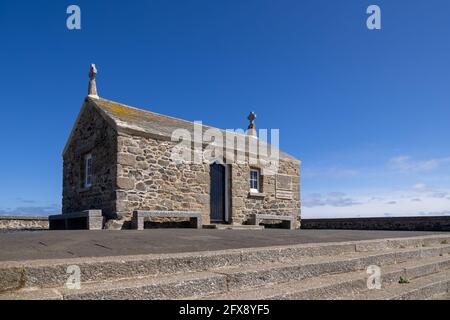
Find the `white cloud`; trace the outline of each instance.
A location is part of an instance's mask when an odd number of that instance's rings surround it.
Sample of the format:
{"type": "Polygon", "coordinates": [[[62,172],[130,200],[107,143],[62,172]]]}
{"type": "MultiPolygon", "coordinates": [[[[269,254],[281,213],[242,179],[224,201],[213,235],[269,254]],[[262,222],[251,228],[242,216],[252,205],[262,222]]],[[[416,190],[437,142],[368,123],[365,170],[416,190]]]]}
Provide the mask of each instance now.
{"type": "Polygon", "coordinates": [[[396,216],[408,216],[429,215],[441,213],[450,212],[450,199],[442,195],[450,195],[450,190],[437,190],[424,185],[417,189],[411,188],[389,192],[383,191],[373,192],[369,192],[365,195],[361,194],[354,194],[350,195],[342,193],[335,193],[324,195],[316,194],[305,197],[302,213],[304,218],[359,217],[396,216]],[[418,196],[419,192],[420,198],[418,196]]]}
{"type": "MultiPolygon", "coordinates": [[[[435,213],[450,212],[450,187],[448,183],[450,179],[450,157],[415,159],[409,156],[404,155],[392,158],[388,161],[374,167],[351,169],[339,169],[332,167],[316,171],[310,171],[303,175],[304,182],[311,177],[322,182],[320,193],[310,194],[306,193],[302,200],[302,211],[303,217],[330,217],[383,216],[387,215],[394,216],[408,216],[425,215],[435,213]],[[328,192],[324,187],[328,185],[334,189],[337,183],[329,181],[334,177],[338,178],[338,186],[342,185],[341,192],[328,192]],[[395,188],[400,184],[412,183],[409,187],[395,188]],[[438,182],[442,187],[432,186],[438,182]]],[[[318,181],[314,181],[315,186],[318,181]]]]}
{"type": "Polygon", "coordinates": [[[414,172],[428,172],[437,169],[443,165],[450,163],[450,157],[442,158],[437,158],[425,160],[415,160],[408,156],[397,156],[389,159],[389,165],[392,169],[407,173],[414,172]]]}
{"type": "Polygon", "coordinates": [[[449,194],[446,192],[436,192],[432,194],[432,197],[439,198],[446,198],[449,194]]]}
{"type": "Polygon", "coordinates": [[[53,214],[60,214],[61,210],[59,205],[55,204],[51,204],[53,205],[45,206],[21,206],[13,208],[0,208],[0,215],[24,215],[41,216],[45,216],[53,214]]]}
{"type": "Polygon", "coordinates": [[[334,168],[319,169],[315,170],[310,170],[306,169],[303,173],[304,178],[305,177],[330,177],[335,178],[352,177],[360,175],[360,171],[355,169],[337,168],[332,167],[334,168]]]}
{"type": "Polygon", "coordinates": [[[422,183],[417,183],[415,184],[410,188],[415,191],[420,192],[428,191],[428,186],[427,188],[426,184],[422,183]]]}
{"type": "Polygon", "coordinates": [[[421,183],[415,183],[411,188],[414,192],[424,194],[431,198],[447,198],[450,196],[450,192],[437,189],[426,185],[427,184],[421,183]]]}
{"type": "Polygon", "coordinates": [[[325,206],[338,207],[345,207],[352,206],[360,204],[353,199],[348,197],[343,193],[339,192],[332,192],[325,195],[319,194],[317,193],[306,196],[303,201],[303,207],[321,207],[325,206]]]}

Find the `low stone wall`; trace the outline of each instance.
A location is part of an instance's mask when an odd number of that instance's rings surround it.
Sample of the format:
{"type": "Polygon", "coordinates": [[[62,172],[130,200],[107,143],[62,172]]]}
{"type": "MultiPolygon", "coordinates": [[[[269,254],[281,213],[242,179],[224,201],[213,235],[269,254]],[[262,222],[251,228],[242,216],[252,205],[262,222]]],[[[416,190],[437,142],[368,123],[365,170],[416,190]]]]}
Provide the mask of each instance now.
{"type": "Polygon", "coordinates": [[[422,216],[418,217],[391,217],[357,218],[320,219],[301,219],[301,229],[342,229],[365,230],[395,230],[418,231],[450,231],[450,216],[431,216],[425,217],[422,216]]]}
{"type": "Polygon", "coordinates": [[[24,216],[0,216],[0,230],[14,230],[29,229],[27,230],[36,229],[48,229],[49,227],[48,217],[24,216]]]}

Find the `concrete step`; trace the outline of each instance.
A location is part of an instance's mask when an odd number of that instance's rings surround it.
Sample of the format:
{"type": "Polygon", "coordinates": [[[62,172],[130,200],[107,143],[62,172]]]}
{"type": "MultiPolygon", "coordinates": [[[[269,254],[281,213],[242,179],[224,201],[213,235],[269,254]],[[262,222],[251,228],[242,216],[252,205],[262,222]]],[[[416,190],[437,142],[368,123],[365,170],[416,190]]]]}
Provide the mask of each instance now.
{"type": "Polygon", "coordinates": [[[139,277],[132,279],[126,279],[82,284],[81,289],[69,289],[65,287],[55,288],[28,288],[8,293],[0,294],[0,300],[33,300],[43,299],[74,300],[133,300],[148,299],[152,300],[163,299],[174,299],[192,295],[196,296],[205,294],[226,291],[226,276],[207,272],[200,272],[198,273],[191,273],[162,277],[139,277]]]}
{"type": "Polygon", "coordinates": [[[450,270],[446,269],[436,273],[414,279],[408,279],[410,283],[399,283],[397,282],[392,284],[383,290],[375,290],[359,294],[352,297],[350,299],[359,300],[426,300],[435,297],[448,297],[450,290],[450,270]]]}
{"type": "Polygon", "coordinates": [[[440,294],[434,295],[426,299],[429,300],[450,300],[450,290],[442,294],[440,294]]]}
{"type": "MultiPolygon", "coordinates": [[[[350,280],[355,281],[353,273],[357,270],[358,280],[364,279],[366,275],[358,270],[364,270],[370,265],[375,263],[381,266],[399,263],[404,263],[403,267],[396,266],[395,271],[402,271],[409,266],[408,276],[414,276],[414,272],[420,275],[430,272],[436,272],[436,268],[447,268],[450,264],[450,258],[448,254],[450,250],[450,245],[442,245],[435,247],[393,250],[391,252],[377,253],[370,252],[345,254],[335,257],[304,258],[293,262],[285,263],[275,262],[244,268],[229,267],[213,269],[209,272],[197,272],[174,275],[138,277],[109,281],[100,281],[89,283],[83,283],[81,290],[70,290],[62,287],[51,290],[44,290],[42,295],[38,292],[43,290],[30,288],[0,295],[0,299],[17,299],[22,298],[31,299],[42,296],[65,299],[179,299],[189,297],[200,297],[206,295],[227,293],[252,288],[254,292],[249,291],[250,296],[258,297],[263,290],[253,288],[270,285],[278,285],[285,298],[290,298],[284,290],[289,287],[303,279],[308,286],[315,281],[321,281],[331,274],[339,274],[336,279],[341,280],[346,278],[341,276],[350,273],[350,280]],[[424,263],[416,267],[416,262],[411,259],[424,258],[424,263]]],[[[268,295],[268,297],[276,298],[278,296],[268,295]]],[[[270,292],[273,287],[269,287],[270,292]]]]}
{"type": "Polygon", "coordinates": [[[383,266],[393,264],[401,263],[407,261],[415,260],[426,257],[437,257],[441,255],[447,255],[450,250],[449,246],[437,247],[414,249],[408,249],[389,251],[381,253],[360,253],[346,254],[335,257],[320,257],[288,262],[267,264],[242,268],[238,268],[216,269],[215,272],[220,273],[227,276],[228,290],[238,290],[244,288],[249,288],[274,283],[282,283],[301,280],[331,274],[340,274],[362,270],[366,270],[368,266],[373,265],[383,266]]]}
{"type": "Polygon", "coordinates": [[[379,259],[385,259],[386,263],[425,256],[448,252],[450,239],[450,235],[434,235],[418,237],[329,243],[309,244],[256,248],[251,248],[172,254],[159,254],[67,259],[22,261],[18,262],[0,262],[0,292],[4,292],[27,288],[48,288],[64,286],[69,276],[67,270],[69,266],[79,266],[81,273],[81,281],[85,283],[152,276],[160,276],[212,270],[235,267],[246,271],[251,266],[266,265],[270,263],[280,263],[284,264],[310,258],[331,257],[335,258],[348,254],[361,254],[381,252],[390,253],[384,258],[383,255],[365,259],[364,263],[383,263],[379,259]],[[406,250],[393,257],[392,250],[406,250]],[[406,252],[409,247],[412,252],[406,252]]]}
{"type": "MultiPolygon", "coordinates": [[[[292,280],[288,282],[278,283],[270,283],[259,287],[243,290],[231,290],[225,293],[200,297],[190,297],[190,299],[197,299],[238,300],[287,299],[299,299],[303,300],[312,299],[351,299],[360,293],[364,293],[369,291],[367,284],[368,275],[365,270],[361,270],[352,272],[333,274],[309,278],[302,280],[292,280]]],[[[381,267],[382,273],[382,290],[377,290],[377,293],[382,291],[394,284],[398,284],[400,277],[404,277],[410,279],[414,279],[445,271],[450,269],[450,257],[447,253],[445,256],[431,257],[423,258],[418,261],[410,261],[381,267]]]]}

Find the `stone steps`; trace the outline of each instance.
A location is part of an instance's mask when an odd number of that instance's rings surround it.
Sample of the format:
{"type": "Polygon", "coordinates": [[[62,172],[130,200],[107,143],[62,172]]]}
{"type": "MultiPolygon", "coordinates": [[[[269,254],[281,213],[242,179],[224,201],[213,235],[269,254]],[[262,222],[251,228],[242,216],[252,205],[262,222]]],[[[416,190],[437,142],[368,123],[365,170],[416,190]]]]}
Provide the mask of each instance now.
{"type": "Polygon", "coordinates": [[[44,295],[46,299],[87,300],[93,299],[97,300],[110,299],[174,299],[188,296],[219,292],[226,289],[226,277],[222,275],[208,272],[198,272],[162,277],[141,277],[130,279],[124,279],[81,284],[81,289],[76,290],[63,287],[38,289],[40,288],[28,288],[8,293],[1,294],[0,299],[38,299],[44,295]]]}
{"type": "Polygon", "coordinates": [[[427,298],[427,300],[450,300],[450,288],[448,291],[442,294],[433,295],[433,296],[427,298]]]}
{"type": "Polygon", "coordinates": [[[240,267],[244,269],[250,266],[275,262],[285,262],[312,257],[316,258],[321,257],[337,256],[350,253],[379,252],[398,249],[417,248],[423,248],[450,243],[450,235],[434,235],[418,237],[344,242],[332,243],[306,244],[282,246],[225,250],[172,254],[156,254],[125,256],[97,257],[47,260],[15,261],[0,262],[0,292],[11,291],[24,288],[35,287],[56,287],[63,286],[68,279],[67,267],[75,265],[81,269],[81,282],[91,282],[147,276],[160,276],[168,274],[205,271],[225,267],[240,267]]]}
{"type": "Polygon", "coordinates": [[[344,296],[346,292],[356,293],[363,292],[367,275],[365,271],[368,266],[374,264],[382,267],[384,275],[395,279],[405,272],[411,279],[449,268],[450,235],[420,237],[286,246],[175,254],[89,258],[0,263],[0,289],[4,289],[0,299],[149,299],[222,298],[231,299],[235,296],[263,299],[268,298],[305,299],[310,298],[336,298],[344,296]],[[80,290],[70,290],[64,287],[68,277],[65,269],[70,265],[80,266],[82,284],[80,290]],[[301,288],[307,289],[308,294],[304,293],[301,288]],[[340,291],[343,288],[351,291],[340,291]]]}
{"type": "Polygon", "coordinates": [[[450,289],[450,270],[443,270],[436,273],[410,280],[409,283],[400,284],[399,282],[393,284],[382,290],[376,290],[359,294],[348,298],[348,299],[359,300],[424,300],[439,296],[448,296],[450,289]]]}
{"type": "MultiPolygon", "coordinates": [[[[366,261],[376,259],[394,261],[405,254],[409,255],[414,250],[404,250],[399,252],[384,253],[377,255],[372,254],[361,257],[354,255],[348,255],[337,258],[306,259],[302,261],[287,263],[274,263],[253,267],[249,267],[244,270],[240,268],[222,268],[213,270],[209,272],[194,273],[160,278],[146,277],[139,279],[123,280],[100,284],[94,283],[90,285],[84,285],[82,290],[75,292],[71,290],[61,290],[64,299],[123,299],[123,297],[131,297],[135,299],[180,299],[200,297],[210,294],[241,290],[250,287],[256,287],[268,284],[286,283],[295,279],[306,279],[332,273],[361,269],[366,261]]],[[[445,261],[450,267],[450,257],[446,257],[445,261]]],[[[434,267],[436,262],[432,262],[434,267]]]]}
{"type": "MultiPolygon", "coordinates": [[[[190,297],[193,299],[235,300],[290,299],[298,299],[302,300],[317,299],[353,299],[359,294],[363,294],[369,291],[367,287],[367,279],[368,275],[365,270],[351,272],[332,274],[300,280],[296,280],[282,283],[273,283],[245,290],[236,290],[220,294],[200,297],[190,297]]],[[[414,279],[450,270],[450,255],[446,254],[443,256],[422,258],[419,262],[413,260],[396,264],[382,266],[382,290],[374,290],[378,293],[383,291],[392,285],[397,284],[401,276],[410,279],[414,279]]]]}
{"type": "Polygon", "coordinates": [[[62,287],[50,289],[39,289],[27,288],[17,291],[0,295],[1,299],[17,299],[22,297],[28,299],[45,296],[49,299],[180,299],[184,298],[227,293],[221,298],[230,299],[235,295],[249,300],[252,296],[260,298],[308,298],[308,294],[297,288],[307,288],[307,292],[313,292],[318,289],[312,284],[334,277],[341,282],[333,283],[338,288],[353,283],[358,286],[365,285],[365,272],[360,272],[375,261],[380,266],[393,264],[395,269],[385,273],[398,278],[407,270],[408,276],[422,275],[450,266],[449,245],[442,245],[433,247],[409,249],[400,249],[389,252],[376,253],[370,252],[345,254],[335,257],[327,257],[305,258],[287,263],[274,262],[245,268],[228,267],[216,268],[208,272],[194,272],[156,277],[152,276],[138,277],[118,280],[83,283],[81,290],[72,290],[62,287]],[[413,259],[422,257],[423,263],[418,265],[413,259]],[[257,288],[268,285],[273,285],[268,288],[257,288]],[[247,287],[254,289],[246,292],[247,287]],[[342,284],[342,279],[348,280],[342,284]],[[299,287],[298,282],[304,283],[299,287]]]}
{"type": "Polygon", "coordinates": [[[258,266],[248,267],[244,270],[241,268],[231,268],[213,271],[227,276],[228,290],[232,291],[244,288],[262,286],[268,284],[301,281],[304,279],[322,277],[329,274],[343,274],[360,270],[366,270],[367,266],[375,264],[381,266],[400,263],[423,257],[434,257],[443,254],[448,254],[450,246],[421,249],[410,249],[379,253],[351,254],[347,254],[336,257],[319,257],[290,262],[266,264],[258,266]]]}

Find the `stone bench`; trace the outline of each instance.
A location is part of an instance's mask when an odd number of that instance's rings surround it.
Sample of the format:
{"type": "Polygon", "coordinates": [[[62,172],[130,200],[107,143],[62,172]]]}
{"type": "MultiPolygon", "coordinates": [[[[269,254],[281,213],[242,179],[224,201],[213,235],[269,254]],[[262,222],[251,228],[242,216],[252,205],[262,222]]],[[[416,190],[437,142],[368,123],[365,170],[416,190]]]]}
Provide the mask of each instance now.
{"type": "Polygon", "coordinates": [[[48,217],[49,221],[49,229],[52,230],[101,230],[103,226],[103,221],[102,210],[88,210],[84,211],[57,215],[52,215],[48,217]]]}
{"type": "Polygon", "coordinates": [[[174,211],[145,211],[139,210],[133,212],[132,224],[132,228],[139,230],[144,230],[144,218],[149,217],[160,217],[167,218],[165,217],[176,218],[188,218],[195,221],[196,228],[202,229],[202,216],[200,212],[196,212],[174,211]]]}
{"type": "Polygon", "coordinates": [[[282,221],[282,225],[284,228],[291,229],[291,230],[295,229],[295,217],[293,216],[280,215],[266,214],[253,214],[250,218],[250,224],[257,225],[258,225],[264,220],[280,220],[282,221]]]}

